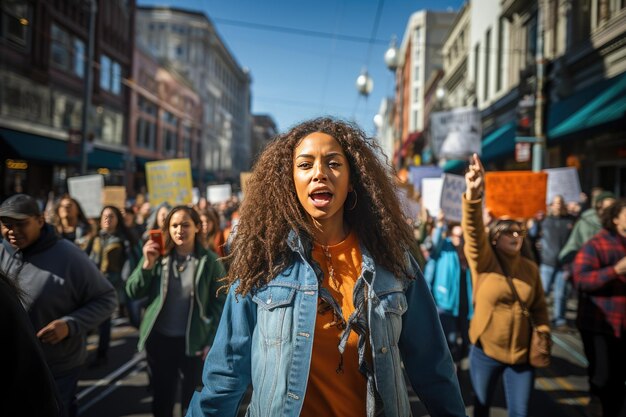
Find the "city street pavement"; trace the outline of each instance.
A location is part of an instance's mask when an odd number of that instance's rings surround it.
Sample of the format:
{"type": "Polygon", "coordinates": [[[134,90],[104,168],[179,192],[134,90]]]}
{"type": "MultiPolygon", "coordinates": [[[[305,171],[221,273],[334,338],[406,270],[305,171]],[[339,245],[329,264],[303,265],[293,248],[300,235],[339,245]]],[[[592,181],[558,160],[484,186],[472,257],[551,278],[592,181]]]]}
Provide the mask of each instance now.
{"type": "MultiPolygon", "coordinates": [[[[151,417],[151,394],[148,388],[148,374],[144,356],[136,353],[137,331],[123,320],[115,320],[109,361],[106,365],[95,369],[86,368],[79,383],[79,416],[84,417],[151,417]]],[[[586,362],[578,332],[572,327],[575,314],[576,303],[572,299],[568,305],[568,317],[571,326],[568,330],[554,331],[553,363],[549,368],[537,370],[536,389],[530,405],[530,417],[587,417],[585,410],[589,400],[587,393],[586,362]]],[[[467,360],[463,360],[458,374],[468,415],[472,415],[472,399],[467,360]]],[[[500,387],[491,412],[491,417],[507,417],[503,391],[500,387]]],[[[410,388],[409,390],[414,417],[428,416],[427,411],[410,388]]],[[[98,335],[91,335],[89,339],[90,359],[94,356],[98,335]]],[[[180,409],[178,403],[174,415],[180,417],[180,409]]],[[[239,415],[244,416],[245,400],[239,415]]]]}

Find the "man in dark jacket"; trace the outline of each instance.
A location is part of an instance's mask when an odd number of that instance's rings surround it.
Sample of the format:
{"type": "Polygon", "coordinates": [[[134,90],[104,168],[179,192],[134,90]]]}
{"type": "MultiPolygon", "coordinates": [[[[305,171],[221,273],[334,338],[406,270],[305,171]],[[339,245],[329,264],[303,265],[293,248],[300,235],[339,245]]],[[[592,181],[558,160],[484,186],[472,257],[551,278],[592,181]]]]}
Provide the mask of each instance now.
{"type": "Polygon", "coordinates": [[[110,316],[118,304],[115,291],[84,252],[70,242],[58,238],[51,226],[46,224],[37,202],[31,197],[21,193],[9,198],[0,205],[0,217],[1,229],[4,240],[0,246],[0,271],[17,282],[24,295],[24,306],[41,343],[45,358],[56,382],[67,415],[72,416],[76,414],[75,394],[79,375],[86,357],[86,333],[110,316]]]}
{"type": "Polygon", "coordinates": [[[575,219],[567,213],[565,202],[562,196],[558,195],[553,198],[549,208],[548,215],[531,230],[531,235],[539,240],[540,261],[540,273],[543,286],[546,296],[552,293],[553,297],[552,323],[554,327],[561,327],[567,325],[565,316],[567,296],[567,284],[562,265],[559,261],[559,253],[561,249],[565,245],[574,226],[575,219]]]}

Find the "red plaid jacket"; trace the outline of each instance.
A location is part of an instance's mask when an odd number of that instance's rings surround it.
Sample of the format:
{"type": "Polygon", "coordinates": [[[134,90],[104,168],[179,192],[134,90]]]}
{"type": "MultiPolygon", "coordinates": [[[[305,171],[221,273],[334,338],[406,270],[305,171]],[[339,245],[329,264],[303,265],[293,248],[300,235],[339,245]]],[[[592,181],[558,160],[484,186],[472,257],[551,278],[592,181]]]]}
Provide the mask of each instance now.
{"type": "Polygon", "coordinates": [[[616,273],[614,266],[619,260],[626,256],[626,238],[603,229],[582,246],[574,261],[573,268],[573,281],[579,292],[578,315],[577,324],[580,329],[611,334],[619,338],[624,337],[626,333],[626,275],[616,273]]]}

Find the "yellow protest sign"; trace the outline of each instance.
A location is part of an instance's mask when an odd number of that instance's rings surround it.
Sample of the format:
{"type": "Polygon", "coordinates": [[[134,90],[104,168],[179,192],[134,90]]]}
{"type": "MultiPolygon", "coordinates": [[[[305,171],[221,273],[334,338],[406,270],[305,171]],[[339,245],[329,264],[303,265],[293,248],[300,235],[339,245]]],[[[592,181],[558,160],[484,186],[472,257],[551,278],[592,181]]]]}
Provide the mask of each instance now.
{"type": "Polygon", "coordinates": [[[105,186],[102,192],[102,196],[103,206],[113,206],[121,210],[125,209],[126,195],[126,188],[123,186],[105,186]]]}
{"type": "Polygon", "coordinates": [[[520,171],[502,171],[500,172],[487,172],[485,175],[485,206],[495,217],[530,218],[535,216],[537,212],[541,211],[545,212],[546,208],[545,204],[548,173],[542,172],[520,171]]]}
{"type": "Polygon", "coordinates": [[[190,160],[187,157],[182,159],[176,159],[148,162],[145,169],[150,203],[153,207],[164,202],[174,205],[183,205],[192,204],[192,181],[190,160]]]}

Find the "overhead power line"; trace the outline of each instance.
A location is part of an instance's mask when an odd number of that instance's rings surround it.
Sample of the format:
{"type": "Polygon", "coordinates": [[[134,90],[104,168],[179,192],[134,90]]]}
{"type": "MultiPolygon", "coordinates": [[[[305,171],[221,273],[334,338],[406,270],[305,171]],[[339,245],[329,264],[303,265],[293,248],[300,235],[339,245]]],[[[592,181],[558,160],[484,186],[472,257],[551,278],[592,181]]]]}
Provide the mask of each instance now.
{"type": "Polygon", "coordinates": [[[220,24],[247,28],[275,32],[294,34],[304,36],[347,41],[359,43],[370,44],[374,43],[387,45],[389,41],[385,40],[358,36],[338,34],[332,33],[308,30],[271,25],[220,18],[212,18],[213,21],[220,24]]]}

